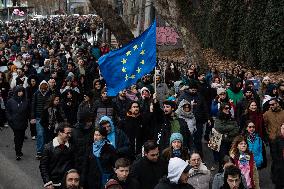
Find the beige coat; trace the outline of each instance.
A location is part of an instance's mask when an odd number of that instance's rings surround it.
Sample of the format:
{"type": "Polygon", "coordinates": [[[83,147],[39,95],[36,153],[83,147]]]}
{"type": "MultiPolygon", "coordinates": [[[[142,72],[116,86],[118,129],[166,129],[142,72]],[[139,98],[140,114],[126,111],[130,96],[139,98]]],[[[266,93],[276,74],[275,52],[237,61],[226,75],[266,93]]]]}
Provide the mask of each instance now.
{"type": "Polygon", "coordinates": [[[276,136],[280,134],[280,129],[283,122],[284,124],[284,110],[278,111],[279,112],[274,112],[270,110],[268,110],[263,114],[264,122],[266,127],[266,131],[269,137],[270,141],[274,140],[276,137],[276,136]]]}

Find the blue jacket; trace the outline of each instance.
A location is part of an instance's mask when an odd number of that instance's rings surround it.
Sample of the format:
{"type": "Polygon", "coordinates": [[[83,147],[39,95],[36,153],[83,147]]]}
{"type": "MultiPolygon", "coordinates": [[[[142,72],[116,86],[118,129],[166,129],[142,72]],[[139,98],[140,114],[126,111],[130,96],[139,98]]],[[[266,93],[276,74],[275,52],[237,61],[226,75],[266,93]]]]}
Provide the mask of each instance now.
{"type": "Polygon", "coordinates": [[[247,136],[248,147],[249,149],[253,154],[254,156],[254,160],[256,164],[257,169],[258,168],[261,167],[263,162],[263,153],[262,155],[263,150],[262,147],[263,149],[262,143],[263,143],[261,138],[260,138],[258,134],[256,134],[256,137],[253,143],[252,142],[247,136]]]}

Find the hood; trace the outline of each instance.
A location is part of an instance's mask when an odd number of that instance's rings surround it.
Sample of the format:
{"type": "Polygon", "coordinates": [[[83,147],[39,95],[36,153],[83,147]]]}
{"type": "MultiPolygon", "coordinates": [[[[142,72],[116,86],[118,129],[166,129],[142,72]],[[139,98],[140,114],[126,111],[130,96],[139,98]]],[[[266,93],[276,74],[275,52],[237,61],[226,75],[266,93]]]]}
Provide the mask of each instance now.
{"type": "Polygon", "coordinates": [[[105,116],[101,117],[101,118],[99,122],[100,123],[103,121],[108,121],[110,123],[111,127],[112,128],[111,133],[115,131],[114,123],[113,122],[110,117],[106,116],[105,116]]]}
{"type": "Polygon", "coordinates": [[[184,170],[189,164],[183,160],[179,158],[175,157],[176,158],[171,158],[168,165],[168,175],[167,177],[170,181],[172,183],[178,184],[178,182],[184,170]]]}
{"type": "Polygon", "coordinates": [[[178,108],[175,113],[180,117],[181,115],[181,117],[185,117],[190,118],[194,116],[192,110],[193,109],[190,103],[191,102],[186,101],[188,100],[183,99],[179,104],[178,108]],[[189,104],[191,106],[191,110],[190,112],[186,112],[183,110],[183,106],[187,104],[189,104]]]}
{"type": "Polygon", "coordinates": [[[14,97],[18,97],[17,94],[18,92],[23,91],[24,94],[23,97],[25,96],[25,88],[21,86],[16,86],[14,89],[14,97]]]}
{"type": "Polygon", "coordinates": [[[238,78],[234,78],[232,81],[230,88],[234,93],[236,93],[240,92],[241,88],[242,90],[243,84],[242,80],[238,78]],[[238,89],[236,86],[238,82],[239,83],[240,81],[241,85],[238,89]]]}
{"type": "Polygon", "coordinates": [[[44,95],[48,92],[49,88],[49,87],[48,83],[44,80],[40,82],[42,83],[39,84],[39,91],[44,95]],[[45,94],[43,94],[40,88],[42,84],[43,84],[46,83],[48,87],[48,88],[45,94]]]}
{"type": "Polygon", "coordinates": [[[274,97],[275,95],[274,93],[273,95],[273,90],[276,89],[277,89],[277,85],[273,84],[269,84],[267,87],[267,91],[266,89],[265,95],[268,95],[274,97]]]}
{"type": "Polygon", "coordinates": [[[149,89],[146,87],[142,87],[140,91],[141,95],[143,91],[146,90],[151,94],[149,89]]]}

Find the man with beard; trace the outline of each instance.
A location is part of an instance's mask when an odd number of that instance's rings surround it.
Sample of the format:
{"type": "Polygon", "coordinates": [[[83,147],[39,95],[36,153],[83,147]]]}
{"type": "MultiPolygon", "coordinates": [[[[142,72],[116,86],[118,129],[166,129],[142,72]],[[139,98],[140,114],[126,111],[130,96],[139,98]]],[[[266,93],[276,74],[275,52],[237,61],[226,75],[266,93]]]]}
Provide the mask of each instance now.
{"type": "Polygon", "coordinates": [[[138,102],[131,102],[127,109],[126,117],[124,123],[120,122],[121,129],[123,130],[129,139],[130,143],[130,160],[135,159],[136,156],[141,153],[143,143],[144,143],[146,136],[152,135],[150,131],[146,133],[146,127],[144,127],[148,124],[145,124],[147,120],[151,120],[145,116],[149,115],[147,114],[141,114],[140,112],[140,108],[138,102]]]}
{"type": "Polygon", "coordinates": [[[197,150],[201,155],[202,157],[202,140],[203,130],[203,126],[209,119],[209,115],[208,108],[206,102],[203,97],[198,90],[198,86],[194,83],[191,83],[188,90],[184,91],[184,93],[179,97],[178,101],[180,102],[184,99],[191,103],[193,110],[194,115],[196,119],[196,127],[197,129],[195,133],[194,134],[194,143],[197,150]]]}
{"type": "Polygon", "coordinates": [[[183,76],[182,81],[184,85],[189,85],[191,83],[195,83],[197,82],[196,77],[196,73],[194,69],[190,68],[187,70],[187,71],[185,76],[183,76]]]}
{"type": "Polygon", "coordinates": [[[238,78],[236,78],[232,80],[231,85],[227,90],[226,92],[227,92],[229,99],[231,99],[233,102],[235,106],[236,106],[239,101],[243,98],[243,93],[241,89],[242,89],[242,81],[238,78]]]}
{"type": "Polygon", "coordinates": [[[162,151],[168,147],[169,147],[169,139],[172,133],[179,133],[183,135],[184,139],[184,144],[189,150],[191,145],[189,140],[190,138],[191,133],[188,129],[186,121],[184,119],[180,119],[176,116],[175,111],[176,109],[176,105],[174,101],[167,100],[163,102],[163,109],[162,111],[159,105],[154,97],[154,114],[157,122],[156,123],[155,127],[156,129],[155,134],[159,145],[159,149],[162,151]]]}
{"type": "Polygon", "coordinates": [[[81,189],[80,184],[80,176],[77,170],[75,169],[70,169],[72,170],[67,171],[65,175],[64,176],[63,181],[63,185],[62,189],[81,189]]]}
{"type": "Polygon", "coordinates": [[[120,91],[117,97],[116,97],[112,100],[113,102],[114,109],[117,114],[118,121],[123,122],[125,121],[126,111],[127,113],[127,108],[130,102],[126,97],[126,89],[125,89],[121,91],[120,91]]]}
{"type": "Polygon", "coordinates": [[[117,121],[116,114],[113,104],[113,103],[111,98],[107,96],[107,92],[106,88],[103,88],[101,92],[101,97],[97,100],[94,103],[95,113],[96,117],[95,124],[98,124],[101,117],[106,116],[110,117],[114,122],[116,125],[117,121]]]}
{"type": "Polygon", "coordinates": [[[269,103],[270,109],[263,114],[264,121],[270,144],[276,137],[280,132],[280,129],[283,122],[284,124],[284,110],[282,110],[279,104],[278,99],[274,98],[269,101],[269,103]]]}

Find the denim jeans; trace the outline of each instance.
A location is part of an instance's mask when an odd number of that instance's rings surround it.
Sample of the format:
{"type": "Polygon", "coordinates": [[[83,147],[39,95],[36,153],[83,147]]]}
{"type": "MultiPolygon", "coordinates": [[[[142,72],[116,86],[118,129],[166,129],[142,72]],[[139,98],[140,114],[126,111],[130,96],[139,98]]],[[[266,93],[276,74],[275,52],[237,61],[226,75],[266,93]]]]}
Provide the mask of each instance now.
{"type": "Polygon", "coordinates": [[[45,141],[44,143],[45,139],[45,135],[44,137],[45,134],[44,129],[40,123],[41,118],[40,120],[40,118],[36,118],[36,128],[37,136],[36,141],[37,139],[36,143],[36,147],[37,153],[41,153],[43,152],[45,141]]]}

